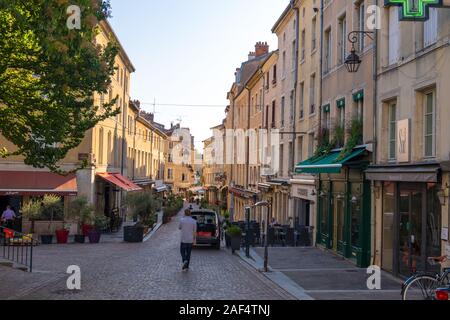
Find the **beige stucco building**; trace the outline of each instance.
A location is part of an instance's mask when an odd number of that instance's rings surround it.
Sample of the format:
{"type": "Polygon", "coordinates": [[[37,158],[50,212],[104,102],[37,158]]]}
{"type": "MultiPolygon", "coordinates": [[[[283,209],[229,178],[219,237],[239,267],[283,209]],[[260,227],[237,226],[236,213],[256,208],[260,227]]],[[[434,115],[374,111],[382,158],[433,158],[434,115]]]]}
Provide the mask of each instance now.
{"type": "Polygon", "coordinates": [[[447,138],[450,134],[450,110],[448,103],[450,97],[449,84],[450,66],[448,62],[450,58],[450,10],[442,8],[431,8],[428,22],[415,22],[399,21],[397,7],[383,9],[381,28],[378,38],[379,45],[378,58],[377,135],[376,164],[371,166],[367,172],[374,185],[373,191],[374,205],[373,261],[384,269],[397,275],[406,276],[415,270],[435,270],[425,262],[427,257],[432,256],[446,255],[448,244],[447,232],[449,225],[449,175],[450,145],[447,138]]]}

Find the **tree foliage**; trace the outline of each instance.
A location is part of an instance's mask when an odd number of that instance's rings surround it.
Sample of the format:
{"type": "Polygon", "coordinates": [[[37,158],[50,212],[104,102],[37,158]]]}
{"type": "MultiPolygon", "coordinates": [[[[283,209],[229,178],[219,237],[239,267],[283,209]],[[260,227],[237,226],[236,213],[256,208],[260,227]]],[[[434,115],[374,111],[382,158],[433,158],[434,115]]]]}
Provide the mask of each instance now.
{"type": "Polygon", "coordinates": [[[0,155],[5,158],[14,155],[23,155],[25,164],[40,168],[48,168],[52,171],[62,173],[59,164],[71,149],[76,148],[82,141],[86,132],[105,119],[115,115],[119,112],[115,107],[116,98],[100,107],[94,100],[94,92],[107,94],[111,83],[111,79],[115,72],[115,58],[118,52],[118,45],[111,38],[107,47],[94,43],[99,30],[99,22],[110,16],[110,7],[109,0],[24,0],[0,0],[0,133],[17,147],[13,150],[7,150],[4,146],[0,146],[0,155]],[[78,5],[81,10],[81,29],[70,30],[67,26],[68,15],[67,10],[70,5],[78,5]]]}

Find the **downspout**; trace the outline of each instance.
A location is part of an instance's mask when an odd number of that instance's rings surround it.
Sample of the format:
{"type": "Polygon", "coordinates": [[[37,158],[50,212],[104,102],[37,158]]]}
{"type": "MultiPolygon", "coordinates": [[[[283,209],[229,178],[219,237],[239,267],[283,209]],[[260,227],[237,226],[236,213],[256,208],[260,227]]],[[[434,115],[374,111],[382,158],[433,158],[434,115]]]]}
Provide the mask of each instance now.
{"type": "Polygon", "coordinates": [[[319,67],[320,77],[319,75],[320,81],[319,90],[320,90],[319,94],[318,117],[318,121],[319,131],[318,140],[319,146],[322,141],[320,141],[322,137],[320,133],[322,130],[322,107],[323,77],[323,53],[324,41],[323,37],[324,31],[324,0],[321,0],[320,19],[320,35],[321,40],[320,47],[320,62],[319,67]]]}
{"type": "Polygon", "coordinates": [[[247,106],[248,110],[247,115],[247,124],[246,145],[246,183],[245,188],[248,189],[249,187],[249,171],[250,167],[249,156],[250,149],[249,148],[249,137],[250,125],[251,105],[251,91],[249,87],[245,85],[245,89],[248,91],[247,106]]]}
{"type": "MultiPolygon", "coordinates": [[[[297,129],[296,123],[297,117],[296,119],[297,93],[298,78],[299,54],[299,16],[300,16],[299,12],[299,8],[295,6],[294,2],[291,2],[291,6],[294,11],[295,9],[296,15],[296,48],[295,52],[296,56],[295,58],[294,79],[293,105],[293,144],[292,151],[293,153],[291,157],[291,162],[290,164],[292,172],[294,172],[295,163],[296,147],[297,133],[296,135],[297,129]]],[[[293,176],[291,173],[291,179],[293,176]]]]}
{"type": "MultiPolygon", "coordinates": [[[[231,142],[232,146],[231,145],[232,156],[230,168],[231,173],[230,171],[231,178],[230,183],[230,187],[234,187],[235,183],[234,182],[234,161],[235,157],[234,134],[235,125],[234,120],[235,104],[234,95],[230,91],[230,95],[232,99],[230,107],[231,113],[232,114],[231,118],[232,125],[233,137],[231,142]]],[[[229,210],[230,216],[230,222],[234,222],[234,194],[235,193],[231,192],[230,197],[230,206],[229,210]]]]}
{"type": "MultiPolygon", "coordinates": [[[[378,86],[378,30],[376,27],[374,33],[375,31],[373,46],[373,80],[374,84],[373,95],[373,148],[372,157],[373,155],[372,163],[375,164],[377,163],[377,146],[378,148],[377,139],[377,122],[378,86]]],[[[372,265],[375,265],[377,253],[377,229],[376,214],[377,216],[376,208],[377,210],[375,192],[372,192],[372,200],[371,219],[373,243],[372,248],[373,246],[372,253],[373,257],[372,261],[372,265]]],[[[375,181],[372,181],[372,190],[375,190],[375,181]]],[[[376,7],[378,8],[379,0],[375,0],[376,7]]],[[[378,20],[376,24],[380,23],[378,20]]]]}

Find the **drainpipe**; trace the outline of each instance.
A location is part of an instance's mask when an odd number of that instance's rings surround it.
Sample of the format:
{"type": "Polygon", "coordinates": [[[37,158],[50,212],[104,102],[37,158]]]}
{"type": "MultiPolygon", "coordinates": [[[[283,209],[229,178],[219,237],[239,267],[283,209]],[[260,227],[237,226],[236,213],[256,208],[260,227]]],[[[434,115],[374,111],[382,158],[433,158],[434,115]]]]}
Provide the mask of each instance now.
{"type": "MultiPolygon", "coordinates": [[[[233,134],[231,144],[232,144],[232,148],[231,149],[232,153],[230,169],[230,173],[231,177],[230,182],[230,187],[234,187],[235,183],[234,182],[234,164],[235,166],[234,159],[235,152],[234,139],[234,132],[235,126],[234,122],[235,104],[234,97],[233,93],[230,93],[231,97],[232,100],[230,105],[230,109],[232,116],[231,115],[232,128],[233,134]]],[[[234,193],[231,192],[230,197],[230,209],[229,207],[230,215],[230,222],[234,222],[234,193]]]]}
{"type": "MultiPolygon", "coordinates": [[[[292,151],[293,153],[291,157],[291,161],[290,165],[293,173],[295,165],[296,143],[297,137],[296,131],[297,133],[296,118],[297,93],[298,77],[299,55],[299,16],[300,16],[299,12],[299,8],[295,6],[294,1],[291,2],[291,7],[296,13],[296,48],[295,52],[296,56],[295,58],[294,81],[293,104],[293,146],[292,151]]],[[[291,179],[293,176],[291,173],[291,179]]]]}
{"type": "Polygon", "coordinates": [[[324,31],[324,0],[321,0],[320,17],[320,33],[321,37],[320,46],[320,61],[319,68],[320,76],[319,74],[320,82],[319,89],[320,91],[319,96],[318,115],[319,117],[318,122],[319,132],[318,141],[319,145],[321,143],[320,139],[322,138],[320,133],[322,129],[322,104],[323,98],[322,100],[323,86],[323,55],[324,41],[323,37],[324,31]]]}
{"type": "Polygon", "coordinates": [[[251,92],[250,88],[247,86],[244,88],[248,91],[247,106],[248,110],[247,115],[247,125],[246,144],[246,184],[245,188],[248,189],[249,185],[249,172],[250,166],[249,155],[250,151],[249,146],[249,136],[248,134],[250,129],[250,125],[251,105],[251,92]]]}
{"type": "MultiPolygon", "coordinates": [[[[378,86],[378,33],[378,29],[375,29],[374,39],[373,44],[373,80],[374,84],[373,95],[373,150],[372,157],[373,155],[372,163],[375,164],[377,163],[377,149],[378,145],[377,140],[377,122],[378,86]]],[[[373,240],[372,251],[373,258],[372,261],[372,265],[375,265],[377,253],[377,224],[376,217],[377,213],[376,198],[373,191],[372,193],[372,206],[371,215],[372,235],[373,240]]],[[[375,181],[372,181],[372,190],[375,190],[375,181]]],[[[375,4],[378,8],[379,0],[375,0],[375,4]]]]}

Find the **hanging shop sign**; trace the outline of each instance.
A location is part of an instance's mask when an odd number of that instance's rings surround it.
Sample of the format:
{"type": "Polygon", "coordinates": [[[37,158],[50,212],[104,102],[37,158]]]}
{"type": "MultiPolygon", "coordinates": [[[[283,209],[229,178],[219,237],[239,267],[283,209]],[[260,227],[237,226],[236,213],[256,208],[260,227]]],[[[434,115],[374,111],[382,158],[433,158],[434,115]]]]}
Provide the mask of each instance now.
{"type": "Polygon", "coordinates": [[[392,6],[397,6],[401,7],[400,14],[400,21],[427,21],[429,18],[429,11],[431,7],[450,7],[450,0],[385,0],[385,6],[389,7],[392,6]]]}
{"type": "Polygon", "coordinates": [[[398,161],[401,163],[409,162],[410,160],[410,122],[409,118],[404,120],[398,121],[397,126],[397,145],[398,161]]]}

